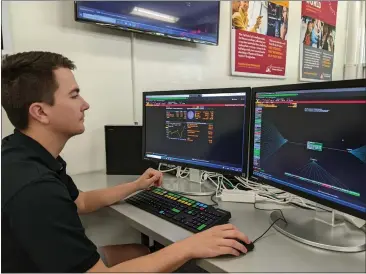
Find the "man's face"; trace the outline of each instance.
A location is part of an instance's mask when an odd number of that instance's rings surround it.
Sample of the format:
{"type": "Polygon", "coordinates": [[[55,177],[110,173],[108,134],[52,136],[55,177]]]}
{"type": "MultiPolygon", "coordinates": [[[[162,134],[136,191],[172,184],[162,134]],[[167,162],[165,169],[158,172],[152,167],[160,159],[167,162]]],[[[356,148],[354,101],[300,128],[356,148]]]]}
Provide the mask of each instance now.
{"type": "Polygon", "coordinates": [[[58,84],[58,88],[54,95],[54,105],[49,107],[47,112],[49,120],[49,125],[53,131],[60,133],[69,137],[83,133],[85,129],[84,124],[84,112],[89,109],[89,105],[79,94],[79,88],[71,70],[64,68],[60,68],[54,71],[55,77],[58,84]]]}

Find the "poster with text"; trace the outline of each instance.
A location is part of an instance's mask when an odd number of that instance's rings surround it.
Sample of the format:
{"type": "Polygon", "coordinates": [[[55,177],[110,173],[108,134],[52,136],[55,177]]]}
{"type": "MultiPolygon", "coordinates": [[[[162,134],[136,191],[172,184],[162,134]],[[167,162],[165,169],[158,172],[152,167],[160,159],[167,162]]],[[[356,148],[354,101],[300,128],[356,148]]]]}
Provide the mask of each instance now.
{"type": "Polygon", "coordinates": [[[301,20],[300,43],[300,81],[331,81],[333,68],[335,42],[336,40],[336,27],[337,9],[338,3],[335,1],[324,0],[322,1],[303,1],[302,4],[301,20]]]}
{"type": "Polygon", "coordinates": [[[287,32],[288,34],[289,1],[232,1],[231,19],[231,61],[232,75],[256,77],[275,78],[285,78],[286,72],[287,32]]]}

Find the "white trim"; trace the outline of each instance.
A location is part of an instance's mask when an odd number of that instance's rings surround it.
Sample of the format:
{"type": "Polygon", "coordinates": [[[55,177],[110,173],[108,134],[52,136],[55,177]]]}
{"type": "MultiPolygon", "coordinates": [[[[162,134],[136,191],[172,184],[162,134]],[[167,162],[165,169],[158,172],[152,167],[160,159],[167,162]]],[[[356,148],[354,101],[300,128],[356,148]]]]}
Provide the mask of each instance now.
{"type": "Polygon", "coordinates": [[[11,33],[10,22],[9,8],[10,2],[6,1],[2,1],[1,4],[1,17],[2,25],[1,23],[3,44],[4,49],[1,51],[2,55],[7,54],[11,54],[13,51],[12,37],[11,33]]]}
{"type": "Polygon", "coordinates": [[[366,21],[366,2],[362,1],[361,5],[360,18],[361,16],[360,22],[361,20],[360,35],[360,46],[359,69],[357,72],[357,77],[360,78],[366,78],[366,36],[366,27],[365,23],[361,23],[366,21]]]}
{"type": "Polygon", "coordinates": [[[364,78],[366,73],[364,67],[366,57],[365,54],[365,24],[362,22],[365,22],[365,13],[366,7],[365,2],[361,1],[348,1],[348,14],[347,12],[348,19],[347,23],[346,48],[345,58],[344,73],[344,79],[355,79],[364,78]]]}
{"type": "Polygon", "coordinates": [[[134,125],[139,125],[136,112],[136,73],[135,66],[136,68],[135,62],[136,64],[135,43],[135,35],[132,31],[130,35],[131,39],[131,75],[132,95],[132,105],[133,117],[133,121],[134,125]]]}

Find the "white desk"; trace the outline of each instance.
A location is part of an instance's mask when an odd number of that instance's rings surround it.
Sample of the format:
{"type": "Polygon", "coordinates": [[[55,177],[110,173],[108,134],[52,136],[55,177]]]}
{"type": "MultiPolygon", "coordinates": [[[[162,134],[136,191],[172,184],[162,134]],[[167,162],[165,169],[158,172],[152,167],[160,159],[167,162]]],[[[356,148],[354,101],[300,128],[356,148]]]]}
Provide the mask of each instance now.
{"type": "MultiPolygon", "coordinates": [[[[340,253],[323,250],[308,246],[293,240],[272,229],[262,239],[257,242],[254,251],[240,257],[223,257],[197,260],[197,265],[210,272],[308,272],[360,272],[365,273],[366,269],[365,262],[366,252],[356,253],[340,253]]],[[[188,231],[124,202],[110,206],[122,215],[129,224],[138,230],[164,245],[168,245],[192,235],[192,233],[188,231]]],[[[269,212],[255,210],[253,206],[240,203],[219,202],[219,207],[231,212],[232,216],[230,223],[232,223],[252,239],[262,234],[270,225],[269,212]]],[[[135,180],[137,176],[106,175],[103,171],[72,176],[75,183],[81,191],[86,191],[108,187],[121,183],[135,180]]],[[[208,204],[212,203],[209,197],[195,197],[191,198],[208,204]]]]}

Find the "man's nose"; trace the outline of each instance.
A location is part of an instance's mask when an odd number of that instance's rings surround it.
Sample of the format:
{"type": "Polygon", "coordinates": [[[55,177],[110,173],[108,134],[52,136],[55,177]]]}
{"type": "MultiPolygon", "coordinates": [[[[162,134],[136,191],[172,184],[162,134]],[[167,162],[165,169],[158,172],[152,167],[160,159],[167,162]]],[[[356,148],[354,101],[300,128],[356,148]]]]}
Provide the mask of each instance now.
{"type": "Polygon", "coordinates": [[[83,98],[83,103],[84,101],[83,106],[82,108],[84,110],[82,111],[87,110],[91,107],[90,106],[83,98]]]}

